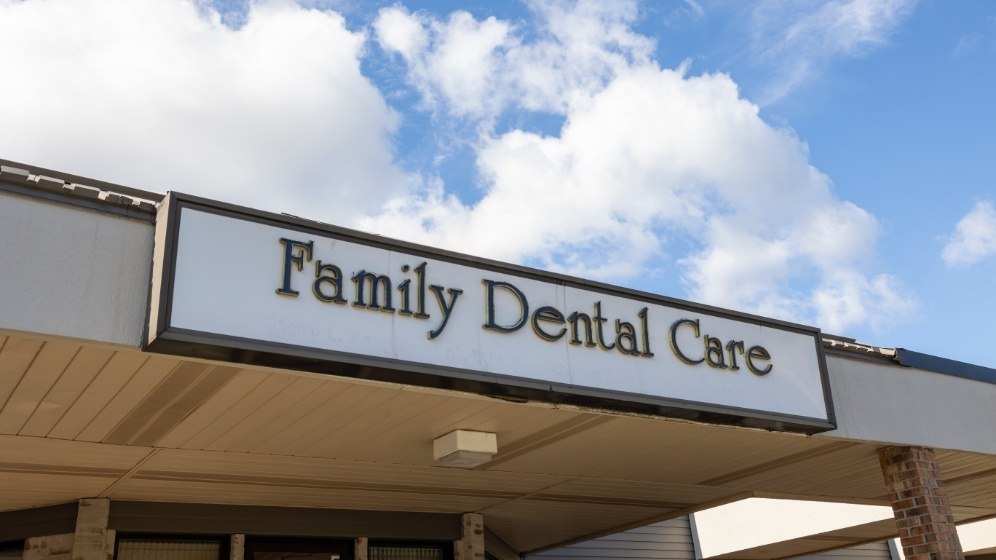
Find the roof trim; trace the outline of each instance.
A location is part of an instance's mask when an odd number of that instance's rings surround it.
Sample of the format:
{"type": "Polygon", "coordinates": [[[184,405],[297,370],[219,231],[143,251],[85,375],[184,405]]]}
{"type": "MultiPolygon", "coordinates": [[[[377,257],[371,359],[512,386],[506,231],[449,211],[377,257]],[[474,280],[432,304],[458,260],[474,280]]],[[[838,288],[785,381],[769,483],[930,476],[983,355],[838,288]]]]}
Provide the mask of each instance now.
{"type": "Polygon", "coordinates": [[[87,179],[73,175],[59,173],[0,160],[0,191],[40,199],[71,206],[109,213],[149,222],[154,221],[156,209],[163,195],[159,195],[108,183],[87,179]]]}
{"type": "Polygon", "coordinates": [[[996,385],[996,369],[921,353],[901,348],[895,348],[896,355],[895,359],[900,365],[929,371],[941,374],[984,382],[996,385]]]}
{"type": "Polygon", "coordinates": [[[822,342],[827,354],[837,355],[868,360],[892,363],[900,366],[918,369],[940,374],[993,384],[996,384],[996,369],[918,352],[902,348],[887,348],[856,342],[854,339],[822,333],[822,342]]]}
{"type": "Polygon", "coordinates": [[[876,346],[857,342],[855,339],[822,333],[821,340],[825,355],[835,355],[855,359],[893,364],[895,359],[895,349],[876,346]]]}
{"type": "Polygon", "coordinates": [[[165,196],[164,194],[126,186],[118,184],[45,168],[37,166],[0,158],[0,165],[28,171],[32,175],[44,176],[60,180],[65,183],[90,186],[102,191],[107,191],[133,198],[146,200],[155,203],[160,202],[165,196]]]}

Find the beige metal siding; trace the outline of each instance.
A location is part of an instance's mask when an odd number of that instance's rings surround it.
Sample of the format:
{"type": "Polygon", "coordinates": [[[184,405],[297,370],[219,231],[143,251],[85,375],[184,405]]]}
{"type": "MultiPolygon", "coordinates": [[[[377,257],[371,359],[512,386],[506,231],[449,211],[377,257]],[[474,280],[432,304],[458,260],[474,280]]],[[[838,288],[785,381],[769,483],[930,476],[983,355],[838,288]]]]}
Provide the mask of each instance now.
{"type": "Polygon", "coordinates": [[[153,243],[153,227],[151,223],[100,212],[53,203],[29,197],[0,193],[0,261],[3,267],[0,277],[0,307],[3,311],[3,329],[70,337],[135,347],[139,346],[147,308],[153,243]]]}
{"type": "Polygon", "coordinates": [[[837,559],[846,560],[891,560],[891,555],[888,541],[880,541],[871,543],[809,555],[796,557],[796,560],[833,560],[837,559]]]}
{"type": "Polygon", "coordinates": [[[616,559],[692,560],[695,558],[694,550],[688,517],[683,516],[674,519],[615,534],[530,556],[534,559],[590,560],[595,558],[616,559]]]}
{"type": "Polygon", "coordinates": [[[814,439],[825,438],[886,442],[899,445],[912,445],[996,455],[996,437],[992,437],[991,426],[996,425],[996,408],[992,404],[996,398],[996,384],[945,375],[911,367],[897,368],[891,364],[872,362],[829,354],[827,363],[838,429],[815,435],[814,439]]]}

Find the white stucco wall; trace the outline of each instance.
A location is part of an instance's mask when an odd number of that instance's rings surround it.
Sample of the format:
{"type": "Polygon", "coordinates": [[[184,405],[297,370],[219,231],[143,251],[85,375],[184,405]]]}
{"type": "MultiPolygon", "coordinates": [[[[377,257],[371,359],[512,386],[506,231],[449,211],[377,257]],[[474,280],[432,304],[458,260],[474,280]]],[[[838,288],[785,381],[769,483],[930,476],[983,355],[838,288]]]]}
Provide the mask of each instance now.
{"type": "Polygon", "coordinates": [[[0,311],[0,328],[134,346],[139,346],[146,313],[153,240],[153,224],[110,214],[8,193],[0,193],[0,311]]]}
{"type": "Polygon", "coordinates": [[[827,359],[838,429],[816,436],[851,439],[996,454],[996,402],[996,385],[917,369],[831,355],[827,359]]]}

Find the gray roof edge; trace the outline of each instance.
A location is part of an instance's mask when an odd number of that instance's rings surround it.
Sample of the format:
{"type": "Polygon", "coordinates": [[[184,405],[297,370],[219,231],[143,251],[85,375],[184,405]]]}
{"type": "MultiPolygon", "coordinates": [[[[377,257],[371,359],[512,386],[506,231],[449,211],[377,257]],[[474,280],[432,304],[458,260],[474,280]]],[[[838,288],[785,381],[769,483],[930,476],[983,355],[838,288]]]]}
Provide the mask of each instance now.
{"type": "Polygon", "coordinates": [[[860,356],[868,358],[877,358],[881,359],[894,360],[897,349],[892,348],[882,347],[858,342],[854,339],[825,333],[821,333],[821,337],[824,348],[835,352],[860,356]]]}
{"type": "Polygon", "coordinates": [[[996,384],[996,369],[917,352],[901,348],[896,348],[896,360],[900,365],[930,371],[936,373],[996,384]]]}
{"type": "Polygon", "coordinates": [[[133,210],[148,212],[154,212],[156,206],[166,195],[157,193],[40,167],[0,158],[0,179],[10,183],[49,193],[56,193],[73,198],[84,199],[113,206],[126,206],[133,210]]]}
{"type": "Polygon", "coordinates": [[[822,342],[825,349],[834,354],[856,357],[880,361],[887,361],[901,366],[923,370],[945,375],[989,383],[996,384],[996,369],[983,366],[917,352],[899,347],[893,348],[881,347],[858,342],[854,339],[822,333],[822,342]]]}

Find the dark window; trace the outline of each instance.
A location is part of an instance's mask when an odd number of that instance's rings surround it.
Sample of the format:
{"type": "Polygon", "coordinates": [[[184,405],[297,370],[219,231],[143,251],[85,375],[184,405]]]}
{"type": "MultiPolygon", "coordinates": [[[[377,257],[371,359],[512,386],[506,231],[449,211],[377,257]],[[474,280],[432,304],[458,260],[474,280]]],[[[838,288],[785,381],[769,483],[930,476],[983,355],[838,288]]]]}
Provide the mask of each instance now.
{"type": "Polygon", "coordinates": [[[222,555],[223,547],[221,541],[208,539],[202,540],[191,539],[187,540],[167,538],[133,538],[125,537],[117,540],[116,560],[225,560],[222,555]]]}
{"type": "Polygon", "coordinates": [[[0,542],[0,560],[21,560],[23,557],[23,552],[24,546],[23,541],[16,541],[12,542],[0,542]]]}
{"type": "Polygon", "coordinates": [[[284,538],[247,537],[245,547],[245,560],[352,560],[354,543],[352,539],[347,540],[339,539],[308,539],[284,538]]]}
{"type": "Polygon", "coordinates": [[[452,560],[453,543],[448,543],[386,542],[371,542],[368,547],[368,560],[452,560]]]}

